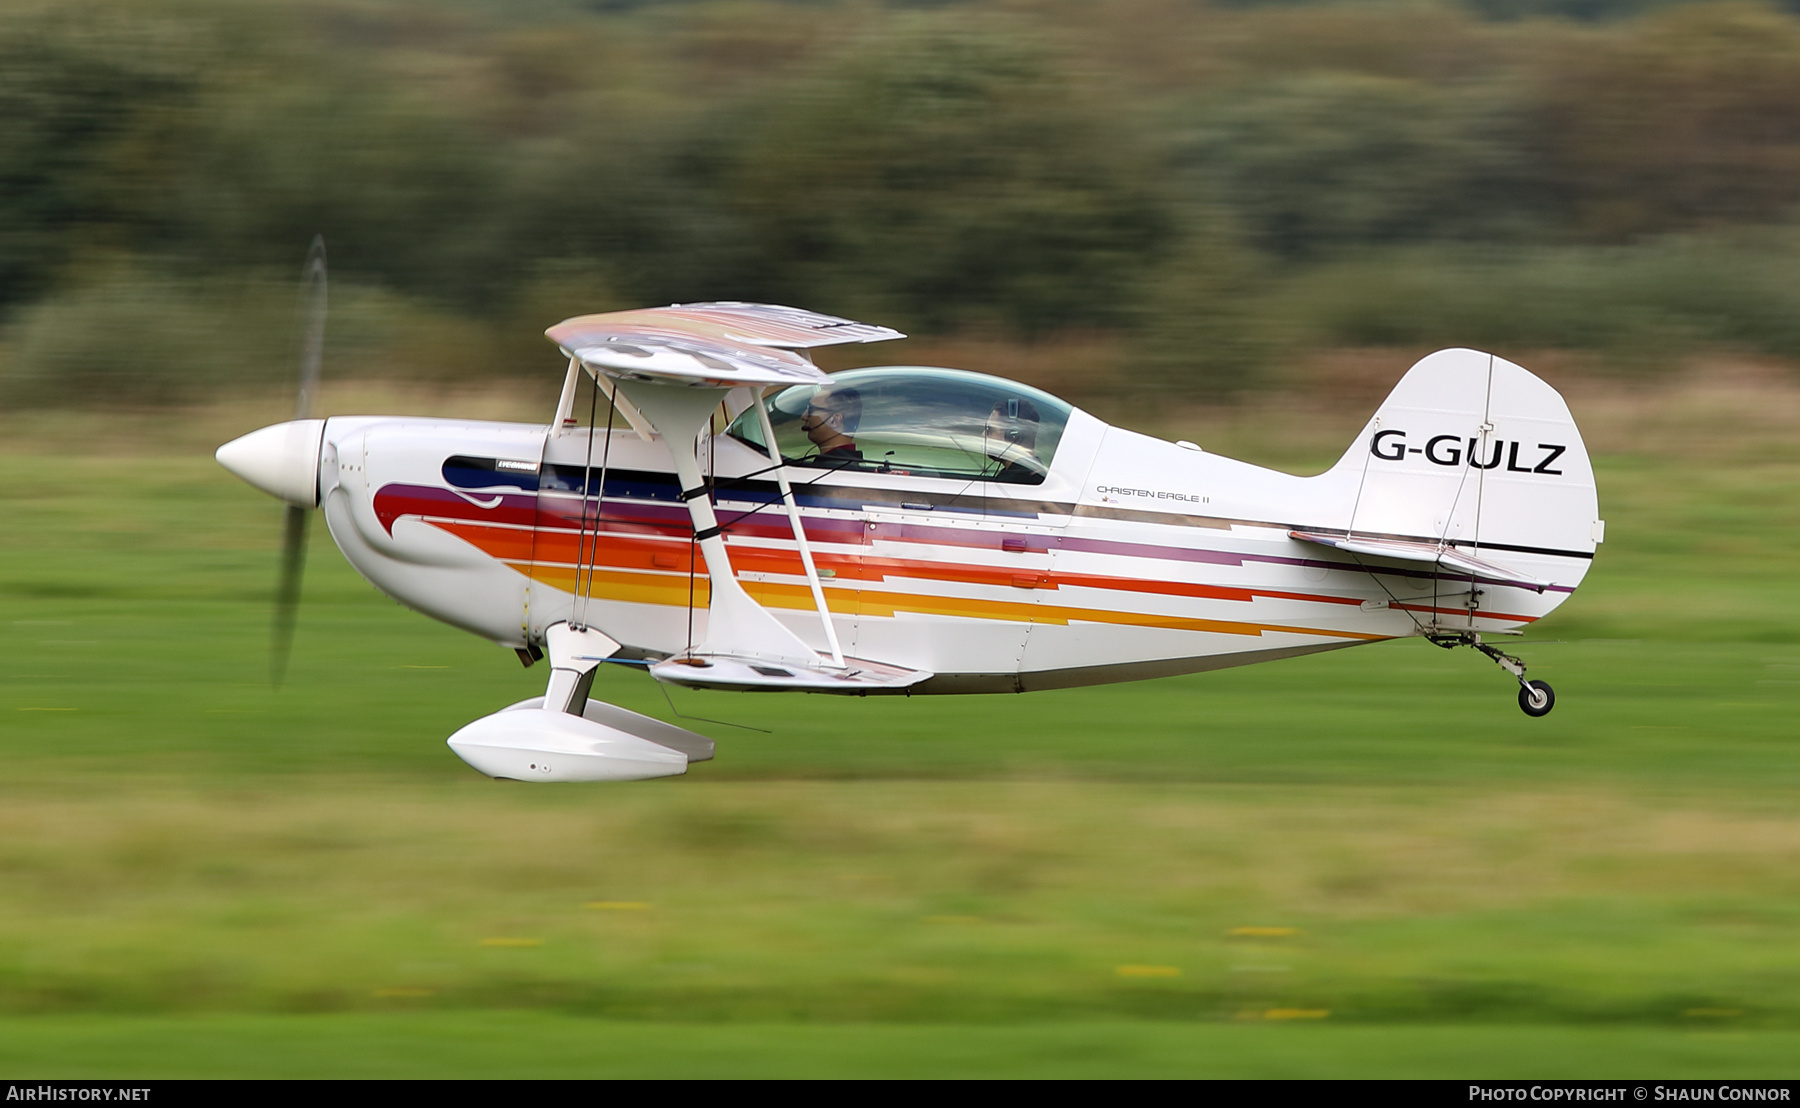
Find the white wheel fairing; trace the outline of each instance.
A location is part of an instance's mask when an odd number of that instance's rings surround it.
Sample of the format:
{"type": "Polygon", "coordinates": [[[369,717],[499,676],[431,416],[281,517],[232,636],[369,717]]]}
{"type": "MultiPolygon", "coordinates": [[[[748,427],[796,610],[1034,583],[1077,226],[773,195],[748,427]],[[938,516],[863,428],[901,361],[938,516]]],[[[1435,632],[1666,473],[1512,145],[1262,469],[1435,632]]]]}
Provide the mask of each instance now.
{"type": "Polygon", "coordinates": [[[446,744],[470,766],[491,777],[525,781],[629,781],[684,774],[689,762],[686,754],[589,719],[539,707],[507,709],[476,720],[453,734],[446,744]]]}

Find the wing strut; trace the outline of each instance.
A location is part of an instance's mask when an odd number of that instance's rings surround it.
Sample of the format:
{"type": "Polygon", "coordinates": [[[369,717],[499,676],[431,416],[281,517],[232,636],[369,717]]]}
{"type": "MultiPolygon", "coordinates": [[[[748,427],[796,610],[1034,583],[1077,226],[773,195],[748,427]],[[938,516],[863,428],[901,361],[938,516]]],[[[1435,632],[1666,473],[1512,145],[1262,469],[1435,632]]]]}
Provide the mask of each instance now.
{"type": "Polygon", "coordinates": [[[592,375],[597,386],[615,408],[626,420],[641,440],[645,442],[652,442],[657,432],[651,423],[630,399],[620,394],[615,384],[598,371],[593,371],[592,375]]]}
{"type": "Polygon", "coordinates": [[[721,399],[723,390],[648,382],[615,380],[615,389],[633,404],[661,437],[673,463],[707,569],[711,594],[707,629],[698,653],[735,655],[803,666],[818,664],[818,654],[752,599],[735,577],[712,503],[699,469],[694,444],[721,399]]]}
{"type": "Polygon", "coordinates": [[[730,303],[693,305],[571,319],[550,329],[546,335],[592,372],[636,430],[647,440],[660,438],[672,461],[706,566],[710,587],[707,623],[702,642],[648,667],[656,680],[708,688],[807,691],[858,695],[906,689],[933,676],[927,671],[843,656],[790,484],[777,464],[778,483],[830,649],[830,662],[751,597],[735,575],[709,493],[701,476],[695,444],[722,400],[736,389],[748,389],[759,411],[772,461],[780,460],[761,390],[770,385],[824,384],[831,378],[796,350],[845,342],[865,342],[904,337],[898,332],[781,306],[730,303]]]}
{"type": "Polygon", "coordinates": [[[561,436],[573,422],[573,410],[581,369],[579,360],[571,355],[555,414],[548,435],[553,438],[561,436]]]}
{"type": "Polygon", "coordinates": [[[765,401],[760,389],[752,389],[752,398],[764,436],[764,440],[797,545],[806,577],[822,622],[825,635],[831,651],[833,665],[841,668],[845,665],[839,640],[828,607],[792,489],[786,473],[765,401]]]}

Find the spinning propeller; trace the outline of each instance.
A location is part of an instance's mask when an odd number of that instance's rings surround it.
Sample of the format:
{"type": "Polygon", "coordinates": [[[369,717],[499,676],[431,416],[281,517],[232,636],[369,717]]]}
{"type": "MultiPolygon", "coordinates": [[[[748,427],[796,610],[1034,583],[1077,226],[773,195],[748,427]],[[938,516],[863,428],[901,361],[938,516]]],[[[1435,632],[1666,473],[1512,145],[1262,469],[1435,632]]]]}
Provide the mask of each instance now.
{"type": "MultiPolygon", "coordinates": [[[[314,237],[303,270],[299,309],[303,324],[298,391],[293,420],[312,420],[321,374],[322,353],[327,311],[327,278],[326,253],[322,236],[314,237]]],[[[312,509],[289,503],[285,510],[282,562],[272,623],[271,677],[278,687],[284,680],[295,628],[312,509]]]]}

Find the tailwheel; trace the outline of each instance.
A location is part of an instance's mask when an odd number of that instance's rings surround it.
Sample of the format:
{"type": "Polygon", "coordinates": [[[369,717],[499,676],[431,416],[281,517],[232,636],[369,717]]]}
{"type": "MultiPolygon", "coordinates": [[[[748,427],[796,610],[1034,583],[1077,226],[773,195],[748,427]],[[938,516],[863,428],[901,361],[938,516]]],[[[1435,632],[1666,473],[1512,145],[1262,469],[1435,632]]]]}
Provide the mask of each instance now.
{"type": "Polygon", "coordinates": [[[1548,683],[1540,680],[1530,680],[1521,683],[1518,698],[1521,709],[1528,715],[1535,718],[1545,716],[1553,709],[1555,702],[1555,692],[1548,683]]]}
{"type": "Polygon", "coordinates": [[[1485,655],[1513,676],[1520,684],[1519,699],[1520,708],[1528,715],[1537,718],[1547,715],[1555,705],[1555,693],[1549,684],[1540,680],[1528,680],[1525,676],[1526,667],[1522,660],[1483,642],[1477,633],[1459,630],[1452,632],[1427,634],[1428,641],[1442,648],[1451,649],[1460,646],[1471,647],[1485,655]]]}

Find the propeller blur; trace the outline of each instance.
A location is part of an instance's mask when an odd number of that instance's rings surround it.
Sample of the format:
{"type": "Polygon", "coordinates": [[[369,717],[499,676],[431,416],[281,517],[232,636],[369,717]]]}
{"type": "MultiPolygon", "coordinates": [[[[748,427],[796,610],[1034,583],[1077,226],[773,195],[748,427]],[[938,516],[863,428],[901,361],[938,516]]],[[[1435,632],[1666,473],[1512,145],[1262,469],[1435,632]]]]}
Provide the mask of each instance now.
{"type": "Polygon", "coordinates": [[[1517,634],[1557,608],[1583,580],[1603,536],[1589,457],[1561,395],[1522,367],[1474,349],[1440,350],[1412,367],[1332,469],[1301,478],[1120,429],[1026,384],[955,369],[895,365],[826,375],[804,353],[813,346],[903,337],[888,329],[777,305],[709,303],[577,317],[546,332],[569,361],[557,409],[545,425],[371,416],[310,418],[324,314],[323,250],[297,419],[245,435],[218,450],[225,467],[290,507],[276,628],[277,672],[292,630],[305,517],[319,505],[336,545],[366,579],[403,604],[514,650],[527,665],[549,657],[546,694],[474,721],[448,739],[460,757],[488,776],[526,780],[628,780],[677,774],[714,753],[707,737],[588,698],[601,663],[636,664],[657,681],[702,688],[849,694],[1021,692],[1197,672],[1411,636],[1482,651],[1513,675],[1526,713],[1547,714],[1555,694],[1491,640],[1517,634]],[[585,388],[605,425],[575,417],[585,388]]]}
{"type": "MultiPolygon", "coordinates": [[[[311,512],[317,505],[316,459],[323,423],[312,418],[320,382],[327,307],[327,274],[323,237],[314,237],[303,271],[300,308],[304,322],[294,420],[287,424],[280,445],[240,447],[241,459],[254,467],[266,453],[277,453],[275,465],[260,474],[269,484],[250,481],[288,503],[284,516],[283,555],[272,624],[271,674],[277,687],[284,680],[295,628],[311,512]]],[[[218,460],[232,468],[222,450],[218,460]]]]}

